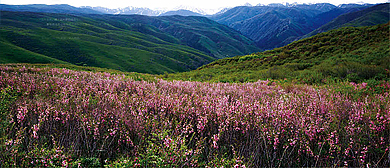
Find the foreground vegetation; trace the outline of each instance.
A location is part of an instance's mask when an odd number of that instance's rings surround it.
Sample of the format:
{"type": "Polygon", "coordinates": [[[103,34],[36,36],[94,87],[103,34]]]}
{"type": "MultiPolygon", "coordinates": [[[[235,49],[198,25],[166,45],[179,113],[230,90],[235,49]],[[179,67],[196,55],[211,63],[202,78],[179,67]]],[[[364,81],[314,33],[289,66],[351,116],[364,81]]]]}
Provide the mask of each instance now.
{"type": "Polygon", "coordinates": [[[384,167],[390,164],[389,152],[390,148],[390,83],[378,80],[371,83],[341,83],[333,85],[313,86],[261,81],[240,84],[192,82],[184,81],[166,81],[158,79],[144,80],[136,80],[129,74],[83,71],[27,65],[0,65],[0,108],[1,114],[0,167],[79,167],[105,166],[144,167],[222,167],[320,167],[341,166],[360,167],[373,166],[384,167]]]}
{"type": "Polygon", "coordinates": [[[174,74],[168,74],[160,77],[167,79],[220,82],[255,82],[261,79],[285,79],[299,83],[317,84],[324,83],[331,81],[343,81],[362,82],[368,80],[390,80],[390,23],[375,26],[354,28],[352,27],[343,28],[319,34],[315,36],[298,41],[283,47],[268,51],[248,55],[222,59],[201,67],[194,71],[174,74]]]}

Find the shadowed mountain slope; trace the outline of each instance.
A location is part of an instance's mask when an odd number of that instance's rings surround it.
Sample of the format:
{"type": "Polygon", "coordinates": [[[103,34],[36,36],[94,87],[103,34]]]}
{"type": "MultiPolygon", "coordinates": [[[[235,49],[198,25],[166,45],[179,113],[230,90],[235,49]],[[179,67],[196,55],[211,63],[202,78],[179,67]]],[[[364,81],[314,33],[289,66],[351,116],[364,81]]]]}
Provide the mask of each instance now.
{"type": "Polygon", "coordinates": [[[379,24],[387,23],[390,19],[390,3],[384,3],[386,4],[381,4],[370,7],[363,10],[351,12],[338,16],[338,17],[322,26],[305,36],[306,37],[312,36],[319,33],[324,32],[342,27],[353,26],[353,27],[366,26],[371,26],[379,24]]]}
{"type": "Polygon", "coordinates": [[[265,50],[274,48],[284,46],[298,39],[332,20],[342,14],[361,10],[371,6],[369,5],[362,5],[338,7],[325,3],[320,4],[303,5],[293,4],[288,4],[287,6],[280,4],[276,4],[265,6],[257,6],[253,7],[243,6],[233,8],[223,13],[212,16],[210,18],[218,22],[229,26],[255,41],[258,47],[265,50]]]}

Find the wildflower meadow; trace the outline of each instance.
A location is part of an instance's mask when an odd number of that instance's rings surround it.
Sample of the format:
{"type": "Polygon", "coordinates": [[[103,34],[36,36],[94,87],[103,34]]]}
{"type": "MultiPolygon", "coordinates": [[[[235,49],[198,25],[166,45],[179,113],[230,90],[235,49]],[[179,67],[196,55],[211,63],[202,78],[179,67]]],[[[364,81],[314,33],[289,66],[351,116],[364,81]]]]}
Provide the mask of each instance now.
{"type": "Polygon", "coordinates": [[[185,81],[167,81],[155,78],[154,80],[136,80],[126,75],[97,72],[77,71],[67,69],[51,68],[17,65],[0,65],[0,108],[1,114],[0,167],[91,167],[95,166],[138,167],[329,167],[385,167],[390,165],[390,82],[358,83],[360,84],[346,82],[332,85],[314,86],[299,84],[262,81],[251,83],[208,83],[185,81]]]}

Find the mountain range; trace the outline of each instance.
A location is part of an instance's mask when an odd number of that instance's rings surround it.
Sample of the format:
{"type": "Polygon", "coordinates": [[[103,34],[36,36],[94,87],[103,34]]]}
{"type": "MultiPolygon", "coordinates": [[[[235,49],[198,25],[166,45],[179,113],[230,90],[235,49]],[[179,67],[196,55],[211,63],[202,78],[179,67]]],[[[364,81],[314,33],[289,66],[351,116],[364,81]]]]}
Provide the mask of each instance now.
{"type": "MultiPolygon", "coordinates": [[[[127,15],[131,15],[133,14],[151,16],[170,15],[169,13],[180,11],[189,11],[193,12],[188,16],[205,16],[211,13],[216,13],[221,9],[209,10],[196,8],[185,6],[179,6],[171,10],[162,9],[154,10],[144,7],[132,7],[132,6],[121,8],[114,8],[114,9],[103,7],[98,6],[98,7],[85,6],[79,7],[74,7],[66,4],[52,5],[39,4],[23,5],[14,5],[0,4],[0,11],[17,11],[34,12],[55,13],[78,14],[104,14],[127,15]]],[[[179,12],[177,15],[181,15],[179,12]]]]}
{"type": "MultiPolygon", "coordinates": [[[[223,13],[211,16],[210,18],[218,22],[229,26],[255,41],[258,47],[265,50],[284,46],[302,37],[338,17],[344,14],[355,12],[368,8],[372,11],[379,10],[376,8],[371,8],[375,5],[364,4],[366,5],[342,5],[336,6],[331,4],[324,3],[320,4],[314,4],[308,5],[306,4],[296,5],[271,4],[267,6],[256,6],[252,7],[246,6],[238,6],[223,13]]],[[[386,15],[384,9],[381,14],[376,16],[380,18],[373,22],[376,24],[385,23],[389,20],[389,15],[386,15]]],[[[382,4],[382,6],[390,6],[387,2],[386,4],[382,4]]],[[[365,10],[360,15],[366,15],[365,10]]]]}
{"type": "Polygon", "coordinates": [[[162,10],[153,10],[148,8],[138,7],[129,7],[112,9],[103,7],[97,7],[83,6],[85,7],[81,7],[81,9],[89,9],[97,11],[101,13],[108,14],[117,14],[115,15],[121,14],[125,15],[134,14],[141,15],[154,16],[158,16],[166,12],[162,10]]]}
{"type": "Polygon", "coordinates": [[[0,63],[18,62],[65,63],[102,67],[116,69],[124,71],[132,71],[148,73],[179,72],[195,69],[217,59],[248,54],[264,50],[269,50],[287,45],[294,41],[337,28],[349,26],[368,26],[386,23],[390,20],[389,3],[375,5],[365,4],[350,4],[336,6],[328,3],[314,4],[287,4],[249,5],[226,9],[214,15],[204,17],[190,10],[180,10],[165,12],[158,12],[145,8],[136,8],[130,7],[117,10],[99,7],[74,7],[67,5],[0,5],[1,14],[0,37],[1,46],[0,63]]]}

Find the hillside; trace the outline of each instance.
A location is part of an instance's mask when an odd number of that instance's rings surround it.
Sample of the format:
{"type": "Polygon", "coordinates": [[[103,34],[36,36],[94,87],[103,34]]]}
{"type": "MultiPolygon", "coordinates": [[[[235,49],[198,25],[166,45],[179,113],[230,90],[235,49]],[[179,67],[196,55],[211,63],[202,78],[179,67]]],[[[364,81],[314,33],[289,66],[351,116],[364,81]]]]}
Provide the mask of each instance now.
{"type": "MultiPolygon", "coordinates": [[[[151,26],[166,34],[174,37],[184,44],[201,51],[215,58],[223,58],[246,54],[251,52],[260,51],[256,46],[254,42],[233,29],[204,17],[190,16],[167,16],[153,17],[138,15],[132,15],[128,16],[124,15],[91,15],[93,19],[99,20],[110,23],[112,19],[118,21],[132,25],[136,31],[143,33],[150,33],[142,27],[147,26],[151,26]]],[[[158,36],[156,33],[154,36],[158,36]]]]}
{"type": "Polygon", "coordinates": [[[78,65],[84,65],[108,68],[126,71],[132,71],[146,73],[178,72],[191,70],[219,58],[223,58],[229,56],[242,55],[253,52],[258,51],[253,42],[232,29],[205,18],[199,17],[181,17],[177,16],[153,17],[134,15],[80,15],[1,11],[0,44],[3,52],[0,53],[1,63],[13,63],[17,62],[34,63],[62,63],[66,62],[78,65]]]}
{"type": "Polygon", "coordinates": [[[229,26],[240,32],[255,41],[258,47],[265,50],[284,46],[307,34],[337,17],[342,14],[360,10],[369,6],[365,6],[359,5],[351,7],[337,7],[333,5],[325,3],[320,4],[302,5],[297,4],[293,4],[285,6],[281,4],[273,4],[266,6],[258,6],[252,7],[244,6],[236,7],[225,12],[209,17],[218,22],[229,26]]]}
{"type": "Polygon", "coordinates": [[[286,6],[282,4],[270,4],[266,6],[262,5],[263,6],[238,6],[221,13],[218,13],[210,17],[212,19],[220,23],[225,24],[231,26],[231,24],[238,23],[247,19],[253,18],[254,17],[260,14],[263,14],[271,11],[284,10],[286,9],[299,10],[310,16],[314,16],[322,13],[330,11],[337,8],[337,7],[331,4],[324,3],[322,4],[318,3],[320,4],[302,5],[292,5],[286,6]]]}
{"type": "Polygon", "coordinates": [[[305,83],[317,83],[326,82],[326,80],[347,80],[355,82],[360,82],[368,79],[385,80],[390,78],[390,46],[389,35],[390,23],[369,27],[361,27],[357,28],[351,27],[343,28],[319,34],[312,37],[297,41],[287,46],[280,48],[255,54],[230,58],[222,59],[201,67],[193,71],[162,76],[168,79],[175,79],[205,81],[236,82],[241,82],[256,81],[260,79],[287,79],[305,83]]]}
{"type": "Polygon", "coordinates": [[[353,27],[366,26],[371,26],[379,24],[383,24],[389,22],[390,20],[390,3],[384,3],[386,4],[381,4],[370,7],[363,10],[346,13],[325,24],[312,32],[304,36],[305,37],[309,37],[319,33],[324,32],[342,27],[353,26],[353,27]]]}
{"type": "Polygon", "coordinates": [[[0,41],[0,52],[1,50],[0,59],[0,63],[21,63],[25,62],[30,63],[45,63],[68,64],[70,64],[64,61],[63,61],[30,51],[12,44],[8,42],[2,41],[0,41]]]}

